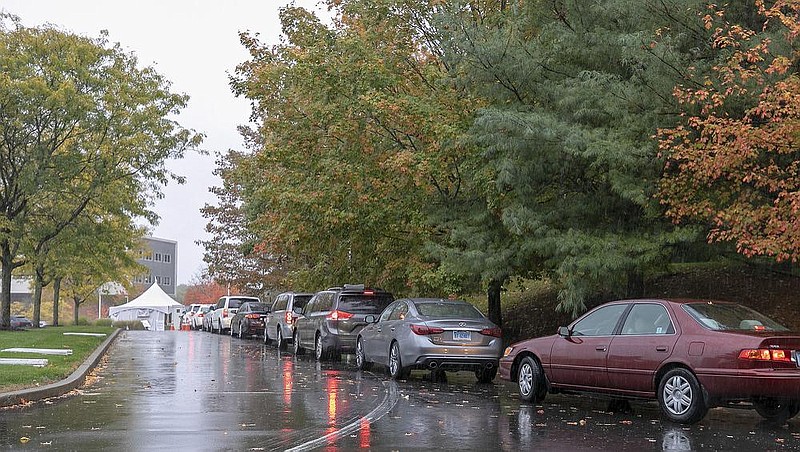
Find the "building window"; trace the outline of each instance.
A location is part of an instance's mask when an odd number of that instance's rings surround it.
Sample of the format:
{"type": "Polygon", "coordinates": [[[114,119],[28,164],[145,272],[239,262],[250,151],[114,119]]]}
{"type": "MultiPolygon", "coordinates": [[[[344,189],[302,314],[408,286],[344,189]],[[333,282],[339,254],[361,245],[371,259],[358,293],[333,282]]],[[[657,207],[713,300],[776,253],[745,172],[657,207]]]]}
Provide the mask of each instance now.
{"type": "Polygon", "coordinates": [[[169,254],[164,254],[163,257],[163,262],[167,263],[171,262],[171,255],[169,254]]]}
{"type": "Polygon", "coordinates": [[[160,253],[155,253],[155,261],[160,262],[162,261],[162,254],[160,253]]]}
{"type": "Polygon", "coordinates": [[[155,276],[156,282],[156,283],[161,284],[161,276],[155,276]]]}
{"type": "Polygon", "coordinates": [[[144,277],[144,283],[146,284],[150,284],[151,280],[151,277],[152,276],[148,275],[144,277]]]}
{"type": "Polygon", "coordinates": [[[164,276],[163,279],[163,284],[168,286],[171,285],[171,278],[167,276],[164,276]]]}

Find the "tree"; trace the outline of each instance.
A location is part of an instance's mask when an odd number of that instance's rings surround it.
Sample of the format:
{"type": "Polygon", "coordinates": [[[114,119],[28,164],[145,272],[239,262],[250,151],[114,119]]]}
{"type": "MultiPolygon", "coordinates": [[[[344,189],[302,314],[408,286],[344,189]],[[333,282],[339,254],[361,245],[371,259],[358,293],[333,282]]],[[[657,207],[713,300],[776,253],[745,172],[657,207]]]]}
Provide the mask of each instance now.
{"type": "Polygon", "coordinates": [[[44,250],[70,224],[78,219],[90,204],[96,204],[95,210],[130,218],[143,217],[152,223],[158,218],[150,209],[153,197],[161,196],[161,187],[171,179],[183,181],[164,167],[167,157],[181,158],[186,148],[198,145],[203,137],[169,119],[187,104],[187,96],[169,93],[169,82],[150,68],[138,69],[135,56],[123,52],[120,45],[109,46],[104,34],[95,39],[65,33],[50,25],[36,28],[23,27],[15,17],[4,14],[0,18],[0,213],[0,263],[2,267],[2,299],[0,328],[8,328],[10,319],[10,285],[12,271],[32,259],[39,259],[48,253],[44,250]]]}
{"type": "Polygon", "coordinates": [[[204,304],[209,304],[216,303],[220,297],[227,295],[228,291],[228,288],[217,283],[213,280],[207,277],[202,277],[191,282],[191,283],[187,289],[183,304],[187,305],[195,303],[204,304]]]}
{"type": "Polygon", "coordinates": [[[668,157],[660,195],[670,217],[677,222],[698,222],[708,227],[708,242],[735,242],[737,251],[746,256],[767,256],[778,261],[797,262],[800,257],[800,84],[798,65],[797,37],[800,32],[800,3],[793,1],[764,2],[756,0],[754,28],[743,25],[734,12],[710,8],[703,18],[706,28],[713,31],[714,46],[729,57],[714,68],[714,72],[704,77],[700,86],[678,86],[674,93],[684,109],[681,125],[660,130],[660,147],[668,157]]]}
{"type": "Polygon", "coordinates": [[[302,8],[283,8],[281,15],[285,39],[281,45],[266,49],[255,37],[243,33],[242,41],[251,53],[251,60],[240,65],[232,81],[233,91],[252,100],[258,130],[248,132],[252,154],[241,160],[236,173],[248,230],[256,237],[255,246],[265,255],[279,257],[293,286],[315,287],[361,281],[401,293],[427,292],[437,282],[436,263],[426,252],[425,243],[436,235],[435,227],[426,221],[432,198],[455,196],[459,192],[460,134],[468,126],[476,99],[446,81],[446,69],[436,57],[437,50],[425,38],[433,2],[371,1],[329,1],[337,16],[331,29],[302,8]]]}
{"type": "Polygon", "coordinates": [[[464,178],[475,182],[464,198],[463,216],[457,217],[450,228],[451,246],[457,255],[480,256],[502,284],[504,276],[541,274],[560,284],[559,309],[578,313],[587,297],[601,290],[636,296],[646,273],[668,263],[672,246],[696,239],[692,228],[675,228],[663,219],[661,208],[653,198],[660,175],[656,143],[650,138],[658,127],[675,122],[672,87],[686,79],[684,68],[694,63],[702,74],[710,36],[690,14],[701,2],[681,1],[637,2],[610,0],[598,2],[458,2],[441,16],[442,28],[450,31],[444,56],[461,83],[488,99],[489,105],[481,110],[470,132],[472,141],[481,151],[464,178]]]}

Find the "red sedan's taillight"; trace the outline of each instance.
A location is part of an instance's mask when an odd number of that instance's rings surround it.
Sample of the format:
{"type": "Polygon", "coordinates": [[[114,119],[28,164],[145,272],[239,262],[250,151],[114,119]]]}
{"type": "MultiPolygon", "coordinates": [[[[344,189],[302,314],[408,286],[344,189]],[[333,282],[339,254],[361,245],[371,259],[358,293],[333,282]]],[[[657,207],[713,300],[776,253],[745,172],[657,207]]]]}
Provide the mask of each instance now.
{"type": "Polygon", "coordinates": [[[345,320],[349,319],[354,316],[353,315],[353,314],[347,312],[336,310],[334,311],[333,311],[327,315],[327,319],[334,320],[345,320]]]}
{"type": "Polygon", "coordinates": [[[292,312],[288,311],[285,314],[285,321],[287,325],[292,325],[294,318],[292,312]]]}
{"type": "Polygon", "coordinates": [[[260,315],[258,314],[247,314],[243,317],[250,319],[259,319],[260,317],[260,315]]]}
{"type": "Polygon", "coordinates": [[[443,328],[429,327],[425,325],[410,324],[410,327],[415,334],[420,335],[426,335],[439,334],[444,332],[443,328]]]}
{"type": "Polygon", "coordinates": [[[480,333],[483,335],[487,336],[491,336],[499,338],[502,337],[502,332],[500,328],[498,327],[494,327],[496,328],[487,328],[483,329],[480,333]]]}
{"type": "Polygon", "coordinates": [[[773,349],[743,349],[739,355],[739,359],[747,360],[766,361],[791,362],[791,351],[787,350],[773,349]]]}
{"type": "Polygon", "coordinates": [[[199,317],[204,317],[204,314],[203,313],[199,313],[197,314],[195,315],[199,317]]]}

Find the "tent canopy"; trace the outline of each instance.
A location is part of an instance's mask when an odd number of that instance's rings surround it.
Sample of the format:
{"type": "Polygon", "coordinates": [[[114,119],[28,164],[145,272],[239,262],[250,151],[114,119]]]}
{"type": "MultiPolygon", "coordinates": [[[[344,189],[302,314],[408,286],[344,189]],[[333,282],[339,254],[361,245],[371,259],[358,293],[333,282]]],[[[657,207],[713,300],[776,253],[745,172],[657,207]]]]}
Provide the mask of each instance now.
{"type": "Polygon", "coordinates": [[[163,330],[165,324],[171,317],[175,322],[185,310],[185,306],[179,303],[166,294],[156,282],[140,295],[140,296],[125,304],[109,308],[109,316],[116,321],[129,321],[138,320],[142,321],[146,320],[156,330],[163,330]]]}

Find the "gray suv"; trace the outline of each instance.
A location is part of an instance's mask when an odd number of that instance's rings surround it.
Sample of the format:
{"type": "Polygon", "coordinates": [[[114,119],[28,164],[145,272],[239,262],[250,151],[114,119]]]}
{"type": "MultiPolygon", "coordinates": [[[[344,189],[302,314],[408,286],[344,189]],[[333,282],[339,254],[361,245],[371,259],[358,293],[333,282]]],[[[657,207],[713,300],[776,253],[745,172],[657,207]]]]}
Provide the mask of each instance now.
{"type": "Polygon", "coordinates": [[[377,288],[367,288],[362,284],[331,288],[316,293],[304,307],[301,314],[294,322],[293,337],[293,349],[295,354],[302,354],[306,348],[313,349],[317,360],[338,359],[342,353],[354,353],[357,335],[366,324],[365,316],[379,314],[395,299],[391,293],[377,288]]]}
{"type": "Polygon", "coordinates": [[[294,322],[299,316],[306,303],[312,298],[313,294],[307,293],[284,292],[276,296],[275,300],[272,305],[267,321],[264,338],[264,343],[268,344],[273,341],[276,341],[277,347],[281,350],[286,350],[288,342],[292,340],[294,322]]]}

